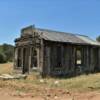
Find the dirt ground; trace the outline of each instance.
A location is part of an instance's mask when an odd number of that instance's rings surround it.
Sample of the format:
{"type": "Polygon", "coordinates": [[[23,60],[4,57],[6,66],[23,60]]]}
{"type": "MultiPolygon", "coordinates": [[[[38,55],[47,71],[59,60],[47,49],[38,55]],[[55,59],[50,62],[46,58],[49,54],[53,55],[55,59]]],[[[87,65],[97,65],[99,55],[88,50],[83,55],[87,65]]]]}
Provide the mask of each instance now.
{"type": "MultiPolygon", "coordinates": [[[[22,93],[18,95],[19,94],[14,93],[14,91],[11,91],[7,89],[0,89],[0,100],[100,100],[100,92],[95,91],[93,92],[75,93],[65,92],[61,90],[56,91],[58,90],[53,90],[53,95],[54,93],[53,97],[52,94],[45,94],[47,95],[42,94],[44,95],[40,94],[42,95],[33,96],[29,93],[22,93]],[[59,94],[57,93],[62,94],[58,96],[58,95],[55,94],[59,94]]],[[[47,90],[48,93],[51,93],[49,92],[51,91],[47,90]]]]}

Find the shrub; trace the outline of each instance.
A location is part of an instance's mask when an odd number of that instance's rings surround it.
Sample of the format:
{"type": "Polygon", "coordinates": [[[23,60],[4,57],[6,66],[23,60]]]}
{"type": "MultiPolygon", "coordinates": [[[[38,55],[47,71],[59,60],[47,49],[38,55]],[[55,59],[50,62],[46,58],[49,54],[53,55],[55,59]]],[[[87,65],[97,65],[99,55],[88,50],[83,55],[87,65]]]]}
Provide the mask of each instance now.
{"type": "Polygon", "coordinates": [[[8,62],[12,62],[13,61],[14,51],[14,46],[13,46],[9,44],[2,44],[4,45],[0,45],[0,63],[8,62]]]}
{"type": "Polygon", "coordinates": [[[6,55],[2,53],[0,53],[0,63],[6,63],[7,62],[6,55]]]}

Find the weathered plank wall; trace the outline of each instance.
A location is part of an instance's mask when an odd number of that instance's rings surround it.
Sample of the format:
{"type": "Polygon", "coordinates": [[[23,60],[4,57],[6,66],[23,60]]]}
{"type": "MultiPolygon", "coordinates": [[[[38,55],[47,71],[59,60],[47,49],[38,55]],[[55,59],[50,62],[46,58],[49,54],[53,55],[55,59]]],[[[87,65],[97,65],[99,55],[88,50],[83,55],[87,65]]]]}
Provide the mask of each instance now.
{"type": "Polygon", "coordinates": [[[94,48],[91,46],[84,46],[86,45],[82,46],[80,44],[81,50],[82,48],[82,64],[80,65],[80,69],[78,69],[78,66],[76,64],[76,48],[80,46],[75,45],[64,44],[62,43],[57,43],[47,42],[46,44],[45,42],[44,51],[44,68],[47,75],[61,75],[59,74],[66,75],[74,75],[80,73],[80,74],[84,73],[88,73],[93,72],[97,69],[100,69],[100,64],[98,60],[100,57],[100,55],[97,54],[100,53],[100,51],[98,49],[94,48]],[[57,56],[58,58],[57,53],[58,46],[61,47],[61,66],[59,67],[57,67],[57,56]],[[79,71],[81,72],[78,72],[79,71]]]}
{"type": "Polygon", "coordinates": [[[37,47],[31,44],[32,45],[27,45],[21,46],[17,44],[17,47],[15,49],[15,66],[18,66],[18,59],[22,60],[21,61],[21,68],[30,72],[31,71],[32,63],[32,47],[36,49],[37,53],[37,68],[40,73],[44,75],[75,75],[79,73],[88,73],[96,71],[100,71],[100,60],[99,62],[100,56],[100,51],[99,47],[89,46],[83,45],[77,45],[64,43],[56,42],[45,41],[41,39],[40,47],[37,47]],[[76,53],[77,47],[80,47],[82,50],[82,64],[80,66],[82,70],[81,72],[77,72],[80,71],[76,69],[78,69],[78,66],[76,64],[76,53]],[[18,49],[22,50],[21,51],[21,55],[19,57],[18,54],[18,49]],[[27,52],[24,53],[25,47],[27,52]]]}
{"type": "Polygon", "coordinates": [[[57,43],[46,43],[45,47],[44,48],[44,67],[46,74],[50,75],[50,74],[54,75],[58,75],[63,74],[61,75],[66,75],[74,73],[75,65],[75,51],[73,47],[73,46],[65,44],[57,43]],[[59,54],[60,56],[60,61],[58,58],[59,56],[57,54],[57,50],[60,51],[57,49],[61,49],[61,54],[59,54]]]}

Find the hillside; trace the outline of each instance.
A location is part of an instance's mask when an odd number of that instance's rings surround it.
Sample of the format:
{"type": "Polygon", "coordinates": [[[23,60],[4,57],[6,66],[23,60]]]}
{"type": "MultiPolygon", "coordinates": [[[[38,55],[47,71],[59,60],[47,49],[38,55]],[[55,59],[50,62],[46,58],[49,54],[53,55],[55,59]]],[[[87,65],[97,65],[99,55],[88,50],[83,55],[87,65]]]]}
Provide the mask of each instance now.
{"type": "Polygon", "coordinates": [[[0,45],[0,63],[5,63],[6,62],[13,61],[14,50],[14,46],[9,44],[2,44],[4,45],[0,45]]]}

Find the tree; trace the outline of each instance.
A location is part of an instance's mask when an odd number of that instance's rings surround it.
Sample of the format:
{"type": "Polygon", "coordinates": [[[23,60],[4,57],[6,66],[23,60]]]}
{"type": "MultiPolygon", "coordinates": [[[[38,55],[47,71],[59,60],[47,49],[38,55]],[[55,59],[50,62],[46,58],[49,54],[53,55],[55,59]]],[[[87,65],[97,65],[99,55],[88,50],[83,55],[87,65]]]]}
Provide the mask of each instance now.
{"type": "Polygon", "coordinates": [[[0,45],[0,63],[9,62],[9,61],[13,61],[14,51],[14,46],[7,44],[2,44],[4,45],[0,45]]]}
{"type": "Polygon", "coordinates": [[[99,43],[100,41],[100,34],[96,39],[99,43]]]}
{"type": "Polygon", "coordinates": [[[3,53],[0,53],[0,63],[6,63],[7,62],[6,57],[7,56],[3,53]]]}
{"type": "Polygon", "coordinates": [[[11,45],[7,44],[3,44],[3,51],[7,58],[7,61],[13,61],[13,58],[14,54],[13,56],[14,52],[14,47],[11,45]]]}

